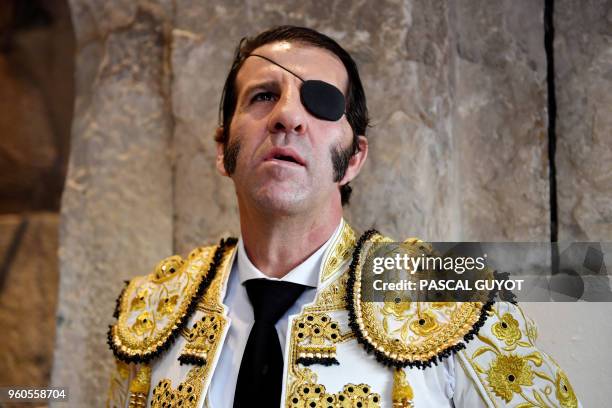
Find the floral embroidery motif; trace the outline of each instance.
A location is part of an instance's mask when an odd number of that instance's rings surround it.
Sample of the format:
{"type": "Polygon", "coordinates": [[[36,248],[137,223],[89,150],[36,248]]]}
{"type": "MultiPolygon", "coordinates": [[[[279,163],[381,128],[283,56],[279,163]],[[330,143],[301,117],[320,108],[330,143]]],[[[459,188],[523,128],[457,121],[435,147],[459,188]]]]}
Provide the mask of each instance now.
{"type": "Polygon", "coordinates": [[[401,292],[394,291],[390,291],[385,294],[384,299],[384,306],[382,310],[383,315],[392,316],[399,318],[404,318],[408,316],[410,309],[412,304],[410,300],[406,299],[401,292]]]}
{"type": "Polygon", "coordinates": [[[349,259],[355,243],[355,235],[353,230],[347,223],[343,221],[343,226],[337,243],[334,243],[332,247],[333,249],[323,263],[324,266],[321,275],[321,282],[327,281],[338,269],[345,261],[349,259]]]}
{"type": "Polygon", "coordinates": [[[505,313],[501,318],[501,320],[492,326],[492,333],[499,339],[505,342],[506,346],[511,346],[521,339],[522,335],[520,330],[518,321],[509,313],[505,313]]]}
{"type": "Polygon", "coordinates": [[[166,297],[162,298],[158,304],[157,308],[157,312],[161,314],[163,316],[171,314],[174,310],[178,301],[178,295],[172,295],[174,296],[166,297]]]}
{"type": "Polygon", "coordinates": [[[118,300],[117,314],[118,322],[111,326],[108,335],[108,343],[116,357],[126,362],[147,362],[161,353],[183,328],[187,320],[196,307],[197,303],[216,276],[219,265],[227,260],[236,241],[235,237],[220,241],[220,245],[200,248],[192,252],[185,262],[180,256],[172,256],[161,261],[151,274],[134,278],[128,283],[118,300]]]}
{"type": "Polygon", "coordinates": [[[166,379],[161,380],[153,390],[151,402],[151,408],[165,408],[170,407],[193,408],[197,407],[198,401],[202,392],[202,379],[204,371],[203,367],[197,367],[190,370],[185,381],[180,383],[178,387],[174,389],[170,380],[166,379]]]}
{"type": "Polygon", "coordinates": [[[136,297],[133,298],[130,307],[130,311],[140,310],[144,309],[146,305],[146,301],[145,300],[148,295],[148,293],[146,290],[142,290],[137,293],[136,297]]]}
{"type": "Polygon", "coordinates": [[[418,335],[422,336],[426,336],[437,330],[439,326],[434,315],[431,311],[427,310],[417,315],[417,319],[412,321],[410,324],[410,329],[418,335]]]}
{"type": "Polygon", "coordinates": [[[209,352],[217,343],[225,325],[225,319],[220,315],[212,315],[203,317],[193,325],[191,329],[184,330],[183,336],[188,340],[178,360],[183,364],[191,364],[202,365],[206,364],[209,352]]]}
{"type": "Polygon", "coordinates": [[[155,326],[151,315],[148,311],[144,311],[137,317],[135,323],[131,326],[132,331],[138,335],[138,336],[142,336],[146,333],[150,332],[155,326]]]}
{"type": "Polygon", "coordinates": [[[475,340],[469,343],[465,352],[460,352],[460,362],[464,359],[469,363],[475,372],[475,380],[480,382],[485,386],[486,394],[496,407],[496,401],[517,408],[548,408],[552,407],[577,408],[578,401],[566,376],[551,358],[538,350],[535,344],[537,333],[536,325],[525,316],[518,306],[505,302],[499,302],[490,312],[491,317],[480,331],[475,340]]]}
{"type": "Polygon", "coordinates": [[[173,255],[161,261],[156,267],[154,271],[154,280],[156,283],[160,283],[169,279],[173,278],[177,272],[182,272],[182,269],[185,263],[181,257],[177,255],[173,255]]]}
{"type": "Polygon", "coordinates": [[[555,380],[556,390],[556,396],[563,408],[577,408],[578,404],[577,398],[569,381],[567,377],[563,371],[559,370],[557,373],[556,382],[555,380]]]}
{"type": "Polygon", "coordinates": [[[489,383],[496,394],[507,402],[510,402],[513,398],[514,393],[521,393],[521,386],[528,386],[533,385],[533,380],[534,374],[526,359],[516,355],[499,355],[492,363],[487,373],[489,383]]]}
{"type": "Polygon", "coordinates": [[[374,408],[380,406],[380,395],[372,391],[370,386],[366,384],[348,384],[344,386],[342,391],[335,394],[327,393],[326,389],[323,385],[314,383],[305,383],[300,385],[294,393],[290,395],[287,401],[290,408],[325,408],[329,407],[336,408],[347,408],[351,407],[374,408]]]}
{"type": "MultiPolygon", "coordinates": [[[[366,350],[373,353],[379,362],[389,366],[426,368],[462,349],[469,340],[476,334],[487,318],[492,302],[418,302],[408,298],[400,293],[387,293],[382,302],[368,300],[361,295],[367,290],[362,287],[362,278],[370,273],[364,269],[370,265],[369,260],[382,246],[393,242],[390,238],[384,237],[373,229],[364,233],[359,239],[353,253],[353,259],[349,269],[349,278],[347,282],[347,308],[349,312],[349,326],[366,350]]],[[[400,244],[403,252],[410,256],[419,256],[431,250],[428,245],[417,240],[407,240],[400,244]]]]}
{"type": "Polygon", "coordinates": [[[295,327],[292,331],[292,335],[297,343],[298,363],[304,365],[319,364],[328,365],[337,364],[335,343],[341,339],[341,335],[339,325],[336,321],[332,320],[328,314],[306,313],[294,322],[295,327]]]}

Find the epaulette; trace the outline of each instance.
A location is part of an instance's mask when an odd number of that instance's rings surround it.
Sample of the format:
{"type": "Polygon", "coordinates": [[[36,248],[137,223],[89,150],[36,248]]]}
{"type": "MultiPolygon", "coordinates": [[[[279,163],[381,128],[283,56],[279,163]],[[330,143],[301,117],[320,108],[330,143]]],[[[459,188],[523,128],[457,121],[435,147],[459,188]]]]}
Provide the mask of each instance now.
{"type": "Polygon", "coordinates": [[[150,274],[133,278],[129,281],[117,300],[115,315],[117,322],[109,327],[108,336],[108,343],[116,358],[127,363],[147,363],[169,347],[185,325],[195,309],[198,300],[207,290],[214,278],[227,249],[233,247],[236,242],[235,237],[220,241],[219,245],[195,248],[185,260],[176,254],[161,261],[150,274]]]}
{"type": "MultiPolygon", "coordinates": [[[[364,233],[357,242],[350,267],[346,293],[349,316],[349,324],[359,343],[363,345],[368,353],[373,353],[378,361],[387,366],[397,368],[409,367],[426,368],[441,361],[465,347],[478,333],[488,316],[493,303],[489,297],[480,302],[427,302],[402,300],[390,291],[381,303],[364,298],[362,288],[362,275],[365,259],[371,247],[379,243],[395,242],[391,239],[383,236],[373,229],[364,233]]],[[[413,239],[403,242],[424,251],[429,244],[413,239]]]]}

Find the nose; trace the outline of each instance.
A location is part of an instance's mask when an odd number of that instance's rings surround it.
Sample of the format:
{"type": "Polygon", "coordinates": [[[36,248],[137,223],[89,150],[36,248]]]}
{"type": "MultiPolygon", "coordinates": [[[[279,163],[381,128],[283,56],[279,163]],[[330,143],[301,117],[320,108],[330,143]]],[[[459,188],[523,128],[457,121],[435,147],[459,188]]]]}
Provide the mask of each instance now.
{"type": "Polygon", "coordinates": [[[306,120],[307,116],[300,99],[299,89],[295,87],[291,87],[290,89],[286,89],[276,103],[269,119],[268,128],[271,133],[294,133],[300,135],[306,133],[306,120]]]}

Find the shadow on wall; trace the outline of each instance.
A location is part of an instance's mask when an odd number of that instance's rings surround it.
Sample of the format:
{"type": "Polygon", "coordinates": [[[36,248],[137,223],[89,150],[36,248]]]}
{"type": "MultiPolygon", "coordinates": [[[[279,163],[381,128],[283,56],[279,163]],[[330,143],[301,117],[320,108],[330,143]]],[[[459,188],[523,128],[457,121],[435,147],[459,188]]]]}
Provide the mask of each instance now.
{"type": "Polygon", "coordinates": [[[0,9],[0,328],[0,385],[43,386],[49,384],[55,329],[55,311],[57,299],[58,267],[57,263],[59,206],[67,165],[74,96],[73,78],[74,72],[74,37],[67,0],[3,0],[0,9]]]}

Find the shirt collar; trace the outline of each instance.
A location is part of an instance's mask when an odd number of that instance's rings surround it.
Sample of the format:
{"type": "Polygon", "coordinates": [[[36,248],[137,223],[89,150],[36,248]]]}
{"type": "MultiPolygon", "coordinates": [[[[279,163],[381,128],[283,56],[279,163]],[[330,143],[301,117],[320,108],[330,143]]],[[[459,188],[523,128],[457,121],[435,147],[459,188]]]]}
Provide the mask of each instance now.
{"type": "Polygon", "coordinates": [[[303,262],[290,271],[283,278],[272,278],[268,277],[255,267],[250,260],[246,252],[242,238],[239,239],[237,247],[237,262],[240,284],[252,279],[263,279],[285,281],[299,284],[316,288],[319,280],[319,273],[324,254],[334,239],[340,232],[343,223],[341,221],[334,232],[325,243],[303,262]]]}

